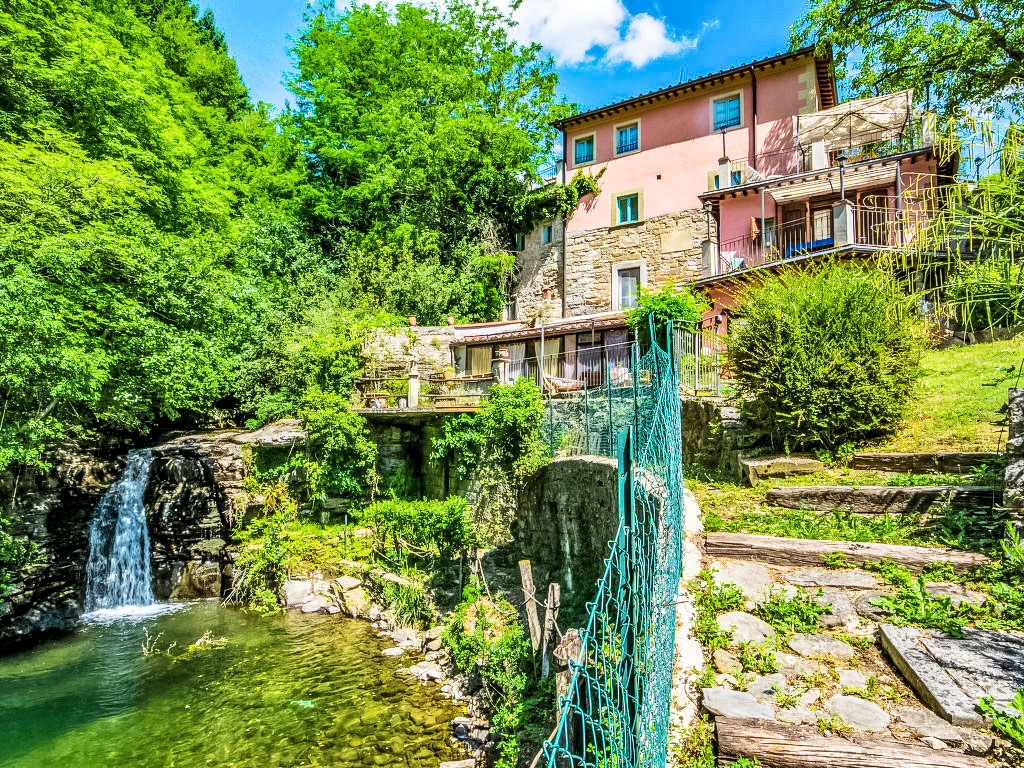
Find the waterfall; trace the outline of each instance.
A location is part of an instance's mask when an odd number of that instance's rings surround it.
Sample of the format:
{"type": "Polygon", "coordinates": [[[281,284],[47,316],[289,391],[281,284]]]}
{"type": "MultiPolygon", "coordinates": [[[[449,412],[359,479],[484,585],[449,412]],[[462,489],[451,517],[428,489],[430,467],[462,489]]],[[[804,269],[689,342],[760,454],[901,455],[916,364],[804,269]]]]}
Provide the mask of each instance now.
{"type": "Polygon", "coordinates": [[[129,452],[123,476],[108,489],[98,504],[90,528],[90,551],[86,571],[86,593],[85,608],[87,612],[131,606],[144,606],[154,603],[151,586],[150,544],[143,500],[151,463],[151,454],[149,449],[129,452]]]}

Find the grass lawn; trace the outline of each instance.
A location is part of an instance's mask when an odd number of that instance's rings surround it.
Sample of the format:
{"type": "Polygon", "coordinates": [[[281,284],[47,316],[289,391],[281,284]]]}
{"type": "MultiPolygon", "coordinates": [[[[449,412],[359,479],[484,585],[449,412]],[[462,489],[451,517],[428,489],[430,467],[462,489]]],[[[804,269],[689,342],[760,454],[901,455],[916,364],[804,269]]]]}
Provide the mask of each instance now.
{"type": "Polygon", "coordinates": [[[908,407],[903,423],[892,436],[861,450],[900,451],[992,451],[1005,446],[1007,389],[1017,382],[1024,353],[1024,335],[1011,340],[925,351],[922,361],[922,374],[917,383],[917,396],[908,407]]]}

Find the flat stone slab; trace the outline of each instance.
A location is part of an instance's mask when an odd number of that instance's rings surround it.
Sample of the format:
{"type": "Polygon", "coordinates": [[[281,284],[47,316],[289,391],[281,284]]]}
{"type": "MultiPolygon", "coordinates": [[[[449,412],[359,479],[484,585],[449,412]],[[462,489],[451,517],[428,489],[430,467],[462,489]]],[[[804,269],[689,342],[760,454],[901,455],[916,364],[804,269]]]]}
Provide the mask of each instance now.
{"type": "Polygon", "coordinates": [[[838,670],[838,677],[839,685],[841,689],[852,688],[862,688],[866,686],[867,682],[867,677],[861,672],[857,670],[838,670]]]}
{"type": "Polygon", "coordinates": [[[852,600],[846,593],[838,589],[829,587],[822,589],[822,595],[813,594],[812,598],[819,604],[830,608],[831,612],[818,616],[819,625],[826,628],[847,627],[852,628],[860,622],[852,600]]]}
{"type": "Polygon", "coordinates": [[[845,722],[856,729],[874,732],[884,730],[891,723],[891,718],[879,705],[856,696],[837,695],[828,700],[825,705],[827,709],[837,715],[845,722]]]}
{"type": "Polygon", "coordinates": [[[776,689],[776,685],[780,691],[785,691],[787,683],[785,675],[778,673],[758,676],[745,687],[746,692],[750,693],[758,700],[767,703],[773,702],[777,696],[776,689]]]}
{"type": "Polygon", "coordinates": [[[328,600],[325,596],[319,595],[314,595],[314,596],[302,604],[300,609],[302,613],[316,613],[325,612],[328,607],[328,600]]]}
{"type": "Polygon", "coordinates": [[[343,575],[333,580],[341,592],[346,592],[361,586],[361,580],[355,577],[347,575],[343,575]]]}
{"type": "Polygon", "coordinates": [[[808,509],[827,512],[840,509],[862,514],[896,514],[926,512],[934,505],[947,502],[984,505],[992,503],[997,490],[988,486],[789,486],[770,489],[766,495],[767,503],[774,506],[797,509],[808,509]]]}
{"type": "Polygon", "coordinates": [[[882,622],[887,620],[890,614],[878,606],[874,605],[874,601],[887,596],[891,596],[893,593],[879,590],[874,590],[858,594],[854,601],[854,605],[857,612],[862,617],[875,622],[882,622]]]}
{"type": "Polygon", "coordinates": [[[721,688],[706,688],[702,690],[703,696],[702,704],[704,709],[718,717],[731,717],[770,720],[775,720],[775,714],[772,706],[758,702],[752,694],[721,688]]]}
{"type": "Polygon", "coordinates": [[[794,678],[798,678],[803,675],[809,676],[826,671],[826,667],[819,662],[783,652],[776,652],[775,655],[778,662],[780,672],[788,677],[794,678]]]}
{"type": "Polygon", "coordinates": [[[768,571],[764,566],[757,563],[737,561],[714,561],[711,566],[713,572],[713,580],[716,585],[734,584],[742,590],[744,596],[757,602],[764,600],[771,582],[771,577],[768,571]]]}
{"type": "Polygon", "coordinates": [[[977,699],[990,695],[997,705],[1006,705],[1014,696],[1018,688],[1024,688],[1024,666],[1019,662],[1024,655],[1024,636],[1010,633],[971,629],[965,630],[966,638],[956,638],[937,631],[882,624],[880,628],[880,639],[883,648],[926,705],[941,717],[953,724],[977,728],[985,725],[985,719],[976,707],[977,699]]]}
{"type": "Polygon", "coordinates": [[[777,720],[781,722],[799,725],[813,725],[817,723],[817,717],[814,712],[807,707],[799,705],[790,709],[780,708],[777,714],[777,720]]]}
{"type": "Polygon", "coordinates": [[[961,731],[950,723],[935,714],[930,710],[903,706],[895,708],[894,713],[896,721],[911,731],[923,737],[931,737],[940,739],[946,742],[958,742],[964,740],[961,731]]]}
{"type": "Polygon", "coordinates": [[[741,672],[742,668],[740,661],[735,655],[723,649],[716,649],[712,656],[714,667],[719,673],[733,674],[741,672]]]}
{"type": "Polygon", "coordinates": [[[786,580],[792,585],[810,588],[821,588],[825,587],[855,589],[874,589],[878,587],[878,579],[872,574],[857,570],[804,570],[789,575],[786,580]]]}
{"type": "Polygon", "coordinates": [[[986,599],[984,595],[967,589],[960,584],[947,582],[926,582],[925,589],[931,594],[940,597],[949,597],[953,606],[958,608],[962,603],[967,603],[974,606],[979,606],[983,604],[986,599]]]}
{"type": "Polygon", "coordinates": [[[829,656],[839,658],[851,658],[854,654],[853,648],[845,642],[824,634],[796,634],[788,642],[789,647],[797,653],[806,657],[829,656]]]}
{"type": "Polygon", "coordinates": [[[749,642],[760,644],[776,634],[770,625],[759,618],[751,614],[739,611],[734,611],[717,616],[717,623],[722,631],[732,631],[732,639],[734,644],[749,642]]]}
{"type": "Polygon", "coordinates": [[[778,456],[753,459],[741,458],[739,462],[742,475],[750,486],[755,486],[766,479],[816,473],[824,469],[824,463],[810,457],[794,456],[778,456]]]}

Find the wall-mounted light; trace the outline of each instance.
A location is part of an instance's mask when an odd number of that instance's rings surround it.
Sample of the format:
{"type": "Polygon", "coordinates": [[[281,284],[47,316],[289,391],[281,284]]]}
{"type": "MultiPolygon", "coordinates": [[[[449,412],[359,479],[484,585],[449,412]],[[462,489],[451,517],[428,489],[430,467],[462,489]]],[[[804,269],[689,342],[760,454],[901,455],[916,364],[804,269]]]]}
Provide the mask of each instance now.
{"type": "Polygon", "coordinates": [[[840,197],[841,201],[845,201],[845,169],[847,158],[844,152],[840,152],[837,158],[837,162],[839,170],[840,197]]]}

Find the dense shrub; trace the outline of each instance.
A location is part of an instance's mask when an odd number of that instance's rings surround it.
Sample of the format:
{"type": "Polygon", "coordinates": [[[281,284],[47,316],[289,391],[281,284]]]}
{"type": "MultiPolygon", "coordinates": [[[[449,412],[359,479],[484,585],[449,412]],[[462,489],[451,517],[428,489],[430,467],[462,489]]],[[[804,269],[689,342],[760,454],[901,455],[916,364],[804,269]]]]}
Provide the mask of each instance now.
{"type": "Polygon", "coordinates": [[[522,378],[510,385],[496,386],[491,389],[488,398],[476,416],[476,424],[483,437],[484,448],[490,450],[501,464],[508,468],[514,468],[541,450],[540,432],[544,417],[544,407],[540,389],[532,379],[522,378]]]}
{"type": "Polygon", "coordinates": [[[704,312],[710,308],[706,299],[689,288],[676,289],[673,283],[667,282],[659,290],[649,291],[641,287],[638,292],[636,306],[627,312],[627,323],[634,332],[642,347],[649,347],[651,342],[649,317],[653,320],[654,331],[659,343],[664,347],[666,343],[665,333],[670,320],[676,323],[680,321],[697,322],[701,320],[704,312]]]}
{"type": "Polygon", "coordinates": [[[948,279],[946,285],[946,299],[956,318],[965,329],[973,331],[997,327],[1004,327],[1024,323],[1024,264],[1008,257],[975,262],[962,262],[948,279]]]}
{"type": "Polygon", "coordinates": [[[390,543],[395,553],[400,555],[411,546],[421,553],[446,558],[469,547],[473,542],[473,530],[468,503],[462,497],[454,496],[443,501],[437,500],[407,501],[391,500],[374,503],[367,510],[362,520],[372,528],[375,547],[385,553],[390,543]]]}
{"type": "Polygon", "coordinates": [[[918,370],[922,331],[914,299],[903,294],[895,280],[876,270],[832,262],[815,272],[792,270],[754,286],[741,299],[729,337],[728,362],[745,396],[744,413],[757,425],[767,429],[773,440],[788,449],[822,447],[830,450],[883,432],[895,426],[910,396],[918,370]]]}
{"type": "Polygon", "coordinates": [[[347,395],[324,391],[314,385],[304,394],[299,413],[308,434],[305,465],[310,495],[315,497],[340,496],[349,500],[353,506],[358,502],[369,497],[376,479],[375,466],[377,447],[370,439],[365,419],[352,411],[347,395]]]}

